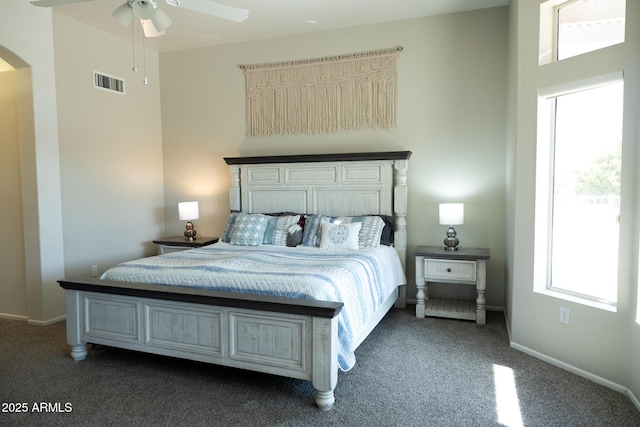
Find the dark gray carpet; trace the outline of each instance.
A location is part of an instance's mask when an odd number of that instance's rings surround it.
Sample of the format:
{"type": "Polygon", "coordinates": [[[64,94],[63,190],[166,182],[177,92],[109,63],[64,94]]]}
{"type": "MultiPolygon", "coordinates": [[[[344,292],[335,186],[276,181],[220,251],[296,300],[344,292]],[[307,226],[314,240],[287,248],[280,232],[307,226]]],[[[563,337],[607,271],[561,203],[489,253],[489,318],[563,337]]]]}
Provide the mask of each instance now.
{"type": "Polygon", "coordinates": [[[76,364],[71,360],[65,338],[64,322],[49,326],[30,326],[21,322],[0,319],[0,426],[127,426],[131,425],[178,426],[188,425],[229,426],[489,426],[510,425],[543,426],[640,426],[640,414],[626,396],[509,348],[503,313],[488,312],[488,323],[482,327],[472,322],[434,318],[416,319],[410,306],[406,311],[393,309],[356,352],[357,364],[350,372],[339,374],[335,406],[329,413],[318,410],[314,403],[314,391],[310,383],[181,360],[103,347],[90,348],[87,359],[76,364]],[[517,404],[513,403],[511,409],[520,409],[521,417],[501,422],[497,409],[494,382],[494,365],[511,368],[515,379],[517,404]],[[6,413],[10,403],[23,403],[28,405],[27,413],[6,413]],[[37,412],[42,401],[51,412],[37,412]]]}

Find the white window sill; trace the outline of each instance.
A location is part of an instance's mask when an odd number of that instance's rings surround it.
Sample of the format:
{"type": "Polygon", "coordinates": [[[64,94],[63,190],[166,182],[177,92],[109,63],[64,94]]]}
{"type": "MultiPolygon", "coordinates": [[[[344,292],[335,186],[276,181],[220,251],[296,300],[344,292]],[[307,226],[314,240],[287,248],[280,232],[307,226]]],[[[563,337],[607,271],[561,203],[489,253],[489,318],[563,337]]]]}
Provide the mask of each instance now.
{"type": "Polygon", "coordinates": [[[569,294],[562,292],[549,289],[544,289],[542,290],[534,290],[536,293],[560,299],[571,302],[580,304],[594,308],[603,310],[615,313],[617,312],[617,305],[599,302],[569,294]]]}

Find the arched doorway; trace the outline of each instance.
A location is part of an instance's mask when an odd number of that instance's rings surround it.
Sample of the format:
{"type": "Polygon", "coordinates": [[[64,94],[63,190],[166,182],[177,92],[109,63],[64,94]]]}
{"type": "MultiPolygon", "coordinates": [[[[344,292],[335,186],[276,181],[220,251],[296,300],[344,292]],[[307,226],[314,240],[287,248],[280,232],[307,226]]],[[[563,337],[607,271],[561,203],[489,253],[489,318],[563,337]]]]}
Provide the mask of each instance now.
{"type": "Polygon", "coordinates": [[[22,178],[24,156],[20,155],[24,143],[33,144],[33,140],[28,136],[33,134],[33,116],[29,113],[32,109],[32,94],[31,71],[27,64],[10,51],[0,46],[0,201],[0,231],[4,244],[0,245],[0,275],[3,279],[0,283],[0,316],[9,318],[28,319],[28,307],[27,266],[25,245],[24,204],[22,178]]]}

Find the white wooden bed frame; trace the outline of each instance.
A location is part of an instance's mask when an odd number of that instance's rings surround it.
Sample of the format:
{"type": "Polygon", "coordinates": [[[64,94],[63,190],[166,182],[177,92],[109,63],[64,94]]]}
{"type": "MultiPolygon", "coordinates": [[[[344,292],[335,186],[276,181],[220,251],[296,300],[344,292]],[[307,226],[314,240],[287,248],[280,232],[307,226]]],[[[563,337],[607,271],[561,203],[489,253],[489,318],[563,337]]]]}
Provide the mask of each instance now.
{"type": "MultiPolygon", "coordinates": [[[[316,405],[325,411],[333,406],[338,373],[337,355],[338,319],[343,303],[211,291],[167,286],[117,282],[85,278],[59,281],[66,293],[67,337],[73,359],[78,362],[87,356],[86,342],[205,362],[312,381],[316,394],[316,405]]],[[[392,215],[394,219],[394,246],[404,267],[406,255],[407,167],[411,152],[399,152],[226,158],[232,177],[230,196],[231,209],[254,213],[292,212],[347,216],[369,214],[392,215]]],[[[401,286],[382,306],[357,338],[356,346],[363,341],[393,305],[404,308],[405,286],[401,286]]]]}

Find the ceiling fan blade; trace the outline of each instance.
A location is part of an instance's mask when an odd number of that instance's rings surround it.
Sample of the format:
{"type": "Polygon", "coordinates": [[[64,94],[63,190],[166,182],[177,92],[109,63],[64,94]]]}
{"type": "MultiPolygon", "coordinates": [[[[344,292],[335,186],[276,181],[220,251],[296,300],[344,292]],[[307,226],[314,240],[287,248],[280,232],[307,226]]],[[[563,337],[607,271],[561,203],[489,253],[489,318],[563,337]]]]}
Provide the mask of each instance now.
{"type": "Polygon", "coordinates": [[[91,0],[41,0],[35,1],[36,0],[30,2],[35,6],[44,7],[53,7],[67,4],[78,3],[88,1],[93,1],[91,0]]]}
{"type": "Polygon", "coordinates": [[[141,20],[141,23],[145,37],[158,37],[166,34],[166,30],[160,30],[160,31],[156,28],[151,20],[141,20]]]}
{"type": "Polygon", "coordinates": [[[167,4],[200,13],[206,14],[235,22],[243,22],[249,17],[249,11],[245,9],[237,8],[212,2],[207,0],[164,0],[167,4]]]}
{"type": "Polygon", "coordinates": [[[130,28],[133,21],[133,14],[132,8],[128,3],[124,3],[116,9],[111,15],[126,28],[130,28]]]}
{"type": "Polygon", "coordinates": [[[169,17],[165,12],[158,8],[156,9],[154,14],[150,19],[153,25],[157,32],[160,32],[164,34],[165,29],[172,25],[172,21],[169,17]]]}

